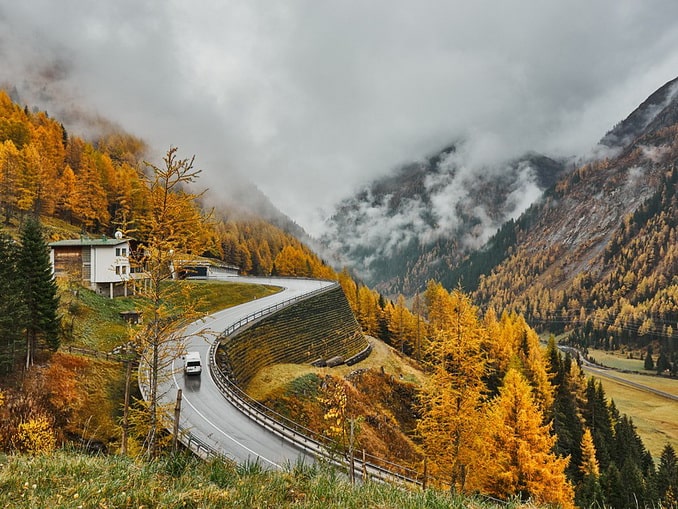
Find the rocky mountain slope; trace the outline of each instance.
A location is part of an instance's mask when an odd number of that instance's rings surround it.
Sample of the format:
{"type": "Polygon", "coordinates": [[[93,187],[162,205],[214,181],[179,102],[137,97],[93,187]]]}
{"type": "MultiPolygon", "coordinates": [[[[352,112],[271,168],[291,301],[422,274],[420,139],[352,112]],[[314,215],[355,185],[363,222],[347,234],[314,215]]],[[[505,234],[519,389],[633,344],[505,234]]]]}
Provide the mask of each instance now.
{"type": "Polygon", "coordinates": [[[678,178],[678,78],[665,84],[601,139],[595,158],[578,164],[532,155],[479,172],[469,170],[463,158],[463,143],[457,143],[422,162],[405,166],[392,176],[381,179],[340,205],[330,223],[332,232],[323,239],[326,245],[338,250],[364,278],[366,282],[388,296],[400,292],[411,295],[432,278],[451,288],[461,285],[481,305],[499,310],[514,309],[524,314],[536,327],[546,323],[552,331],[569,327],[583,343],[614,344],[630,341],[646,344],[655,340],[667,348],[678,322],[678,206],[675,195],[678,178]]]}
{"type": "Polygon", "coordinates": [[[539,154],[527,154],[518,159],[480,168],[471,168],[465,159],[465,145],[461,141],[420,162],[404,165],[392,175],[377,180],[354,196],[341,202],[327,224],[328,230],[321,240],[326,250],[340,255],[339,263],[351,266],[367,284],[388,295],[400,293],[412,294],[424,286],[429,279],[443,280],[447,272],[467,254],[479,248],[508,219],[517,217],[564,173],[566,164],[539,154]]]}
{"type": "Polygon", "coordinates": [[[494,264],[485,268],[476,290],[476,298],[485,305],[500,309],[513,308],[523,313],[534,323],[547,323],[550,328],[573,327],[585,343],[606,343],[610,346],[627,341],[646,343],[654,340],[669,347],[678,314],[678,247],[677,243],[678,211],[676,188],[678,181],[678,78],[664,85],[602,139],[601,146],[606,148],[607,157],[584,164],[568,175],[545,193],[544,198],[517,221],[503,227],[503,237],[513,239],[511,243],[500,245],[491,241],[484,250],[466,259],[457,269],[458,276],[467,273],[481,257],[493,255],[494,264]]]}

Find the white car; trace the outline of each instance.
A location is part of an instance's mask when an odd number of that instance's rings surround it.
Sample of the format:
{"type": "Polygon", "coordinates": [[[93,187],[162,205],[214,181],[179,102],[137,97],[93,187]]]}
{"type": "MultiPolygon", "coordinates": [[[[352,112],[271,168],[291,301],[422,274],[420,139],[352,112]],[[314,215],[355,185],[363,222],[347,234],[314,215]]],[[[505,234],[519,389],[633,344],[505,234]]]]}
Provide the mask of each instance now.
{"type": "Polygon", "coordinates": [[[201,360],[198,352],[188,352],[183,356],[184,366],[184,375],[200,375],[202,370],[201,360]]]}

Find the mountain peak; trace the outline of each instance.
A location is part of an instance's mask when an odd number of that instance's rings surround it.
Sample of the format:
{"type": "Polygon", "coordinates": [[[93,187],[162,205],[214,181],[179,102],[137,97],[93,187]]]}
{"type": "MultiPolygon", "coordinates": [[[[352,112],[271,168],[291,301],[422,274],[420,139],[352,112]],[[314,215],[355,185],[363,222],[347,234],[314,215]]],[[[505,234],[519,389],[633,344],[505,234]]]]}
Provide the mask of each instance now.
{"type": "Polygon", "coordinates": [[[663,127],[669,126],[678,123],[678,77],[665,84],[652,94],[624,120],[618,124],[603,137],[599,144],[612,148],[625,148],[636,139],[648,133],[656,131],[663,127]]]}

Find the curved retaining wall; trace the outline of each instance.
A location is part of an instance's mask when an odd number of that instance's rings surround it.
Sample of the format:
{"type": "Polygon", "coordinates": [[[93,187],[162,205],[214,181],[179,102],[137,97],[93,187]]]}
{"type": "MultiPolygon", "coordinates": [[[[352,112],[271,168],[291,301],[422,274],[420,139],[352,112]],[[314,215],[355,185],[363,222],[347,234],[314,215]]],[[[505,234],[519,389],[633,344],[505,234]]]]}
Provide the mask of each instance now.
{"type": "Polygon", "coordinates": [[[339,285],[334,285],[327,290],[295,303],[263,318],[233,335],[222,338],[216,353],[216,361],[220,369],[234,382],[244,389],[260,369],[277,363],[288,363],[307,364],[340,358],[345,361],[369,348],[368,342],[361,330],[339,285]]]}

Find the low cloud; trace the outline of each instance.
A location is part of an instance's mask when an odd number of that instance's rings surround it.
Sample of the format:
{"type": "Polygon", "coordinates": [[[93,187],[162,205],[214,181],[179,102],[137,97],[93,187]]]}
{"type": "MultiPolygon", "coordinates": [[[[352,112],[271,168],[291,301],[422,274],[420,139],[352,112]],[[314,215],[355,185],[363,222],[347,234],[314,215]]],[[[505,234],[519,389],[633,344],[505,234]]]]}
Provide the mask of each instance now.
{"type": "Polygon", "coordinates": [[[518,217],[543,194],[543,184],[539,183],[538,171],[529,159],[497,162],[481,166],[465,142],[458,142],[453,150],[439,159],[435,165],[420,163],[402,170],[402,175],[409,175],[406,179],[387,179],[362,190],[357,198],[343,201],[337,214],[328,221],[326,234],[322,238],[324,246],[328,248],[327,258],[333,252],[340,252],[343,258],[336,263],[350,266],[365,279],[372,282],[372,273],[375,267],[402,262],[404,252],[428,251],[440,240],[447,250],[454,249],[457,253],[445,253],[452,258],[470,250],[482,247],[505,221],[518,217]],[[401,186],[409,187],[409,191],[401,195],[401,186]],[[455,245],[450,249],[450,240],[455,245]],[[398,189],[392,192],[383,190],[398,189]]]}
{"type": "MultiPolygon", "coordinates": [[[[174,144],[186,155],[196,154],[207,186],[218,192],[236,178],[249,178],[283,211],[316,236],[324,229],[323,217],[336,201],[403,163],[427,155],[461,137],[467,140],[466,166],[471,173],[530,150],[559,155],[582,154],[660,85],[675,77],[678,66],[678,3],[672,0],[651,0],[644,3],[576,0],[560,3],[431,1],[420,3],[393,1],[319,3],[311,0],[292,0],[275,4],[246,0],[213,0],[189,3],[172,0],[95,2],[28,0],[0,5],[0,83],[16,84],[23,100],[56,115],[75,108],[81,118],[100,115],[148,141],[158,155],[174,144]]],[[[455,221],[452,215],[440,213],[441,225],[455,221]]],[[[86,126],[72,115],[73,130],[86,126]]]]}

